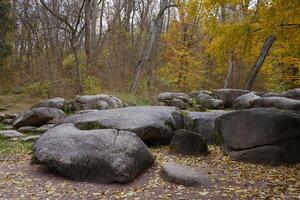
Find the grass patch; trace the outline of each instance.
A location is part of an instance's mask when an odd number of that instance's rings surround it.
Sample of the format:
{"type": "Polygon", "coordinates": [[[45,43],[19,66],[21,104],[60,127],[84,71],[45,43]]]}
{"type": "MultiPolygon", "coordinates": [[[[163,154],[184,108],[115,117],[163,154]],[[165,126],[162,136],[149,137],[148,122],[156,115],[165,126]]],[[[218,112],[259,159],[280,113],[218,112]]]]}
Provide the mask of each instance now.
{"type": "Polygon", "coordinates": [[[7,157],[12,157],[26,155],[30,153],[31,152],[33,143],[29,142],[17,141],[12,141],[8,139],[0,138],[0,158],[7,157]]]}
{"type": "Polygon", "coordinates": [[[144,105],[151,105],[151,102],[148,97],[135,95],[128,93],[118,93],[114,94],[114,95],[119,98],[124,102],[130,105],[135,105],[139,106],[144,105]]]}
{"type": "Polygon", "coordinates": [[[3,104],[3,105],[7,105],[16,103],[20,102],[24,99],[24,95],[20,94],[21,95],[0,95],[0,105],[3,104]]]}

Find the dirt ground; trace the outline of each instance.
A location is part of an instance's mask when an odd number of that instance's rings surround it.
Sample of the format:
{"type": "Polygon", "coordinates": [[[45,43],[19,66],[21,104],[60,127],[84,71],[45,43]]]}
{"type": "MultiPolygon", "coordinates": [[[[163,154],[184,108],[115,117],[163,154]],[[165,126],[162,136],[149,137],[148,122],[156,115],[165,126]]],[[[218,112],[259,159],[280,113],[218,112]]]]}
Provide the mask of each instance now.
{"type": "Polygon", "coordinates": [[[241,163],[232,161],[225,155],[220,147],[216,146],[209,146],[211,154],[205,157],[200,157],[177,155],[170,154],[167,147],[161,147],[151,148],[152,153],[156,156],[156,161],[155,165],[137,178],[134,182],[125,185],[117,184],[102,184],[70,181],[42,166],[30,165],[30,152],[23,151],[14,153],[10,155],[0,155],[0,199],[107,199],[132,199],[136,200],[161,199],[185,199],[189,200],[196,199],[300,199],[300,165],[275,167],[241,163]],[[178,163],[205,168],[211,181],[210,186],[194,188],[181,186],[163,181],[159,176],[160,165],[167,161],[174,161],[178,163]]]}

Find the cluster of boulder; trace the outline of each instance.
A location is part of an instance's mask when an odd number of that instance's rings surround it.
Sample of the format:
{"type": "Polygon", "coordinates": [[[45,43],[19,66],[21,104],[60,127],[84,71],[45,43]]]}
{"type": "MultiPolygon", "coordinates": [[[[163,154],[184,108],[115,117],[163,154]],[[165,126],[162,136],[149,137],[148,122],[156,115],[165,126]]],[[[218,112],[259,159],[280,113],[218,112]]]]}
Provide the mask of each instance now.
{"type": "MultiPolygon", "coordinates": [[[[231,89],[210,91],[203,91],[188,95],[181,93],[164,93],[159,95],[160,106],[141,106],[123,107],[123,102],[115,97],[107,95],[86,96],[78,97],[72,103],[77,110],[75,114],[67,115],[64,111],[70,102],[57,98],[45,101],[35,105],[28,111],[14,119],[13,126],[24,133],[39,129],[44,126],[47,131],[38,138],[33,147],[33,162],[45,165],[72,179],[108,183],[116,182],[125,183],[133,180],[141,173],[153,165],[154,159],[147,146],[152,145],[170,145],[170,153],[200,156],[208,155],[208,144],[222,145],[233,160],[274,165],[300,163],[300,126],[299,99],[300,89],[295,89],[275,96],[270,94],[260,94],[243,90],[231,89]],[[193,103],[193,99],[211,109],[229,108],[231,107],[242,110],[213,110],[206,112],[181,111],[180,109],[186,109],[193,103]],[[111,97],[109,101],[104,99],[111,97]]],[[[207,174],[201,169],[195,169],[173,163],[167,163],[161,167],[161,175],[165,180],[189,186],[204,186],[209,183],[207,174]]]]}
{"type": "Polygon", "coordinates": [[[229,108],[238,110],[245,109],[261,107],[274,107],[280,109],[292,110],[296,111],[300,111],[300,88],[296,88],[279,94],[275,93],[264,93],[238,89],[219,89],[211,91],[207,91],[203,90],[202,91],[194,92],[188,95],[183,93],[162,93],[158,95],[157,100],[158,104],[162,104],[169,106],[175,106],[181,109],[187,109],[193,107],[193,103],[185,103],[188,102],[195,102],[194,104],[203,106],[208,109],[225,109],[229,108]]]}
{"type": "Polygon", "coordinates": [[[67,116],[66,112],[79,112],[83,111],[85,112],[90,109],[96,109],[102,110],[106,109],[123,107],[122,101],[116,97],[109,95],[103,94],[91,96],[93,95],[78,96],[74,99],[70,101],[66,101],[65,99],[59,97],[42,101],[38,103],[33,105],[29,110],[23,113],[19,114],[12,114],[8,113],[4,114],[0,114],[0,122],[7,125],[0,130],[0,136],[14,139],[20,138],[26,141],[33,141],[39,138],[40,135],[53,127],[59,122],[67,116]],[[34,133],[35,135],[26,136],[27,133],[34,133]]]}
{"type": "Polygon", "coordinates": [[[181,109],[187,109],[192,106],[192,100],[187,94],[183,93],[176,93],[166,92],[158,95],[157,100],[158,105],[163,106],[173,106],[177,107],[181,109]]]}

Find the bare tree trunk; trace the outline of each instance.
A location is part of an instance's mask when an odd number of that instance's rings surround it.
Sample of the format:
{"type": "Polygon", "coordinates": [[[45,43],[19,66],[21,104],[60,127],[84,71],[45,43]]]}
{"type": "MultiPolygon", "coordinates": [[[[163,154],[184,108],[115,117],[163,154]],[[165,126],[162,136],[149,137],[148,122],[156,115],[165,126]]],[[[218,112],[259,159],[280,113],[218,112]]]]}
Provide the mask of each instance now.
{"type": "Polygon", "coordinates": [[[91,9],[90,0],[87,0],[85,4],[85,46],[86,62],[87,68],[89,68],[91,63],[91,27],[90,29],[91,23],[91,9]]]}
{"type": "Polygon", "coordinates": [[[17,21],[17,15],[16,0],[13,0],[12,3],[12,13],[13,29],[13,38],[14,42],[13,51],[15,58],[13,58],[13,64],[15,68],[21,67],[17,65],[18,61],[18,32],[17,28],[18,30],[17,21]]]}
{"type": "Polygon", "coordinates": [[[229,87],[229,83],[232,78],[233,73],[233,69],[232,56],[232,52],[230,49],[228,52],[228,69],[226,77],[224,83],[224,87],[225,89],[229,87]]]}
{"type": "Polygon", "coordinates": [[[75,62],[75,68],[74,72],[75,70],[76,80],[76,94],[82,94],[83,92],[83,85],[81,76],[80,67],[80,62],[78,56],[78,52],[77,48],[73,42],[71,43],[73,54],[74,54],[75,62]]]}
{"type": "Polygon", "coordinates": [[[162,27],[164,17],[164,13],[165,11],[168,7],[168,0],[163,0],[160,7],[160,10],[154,22],[153,27],[151,34],[151,36],[148,44],[146,48],[144,56],[141,58],[136,66],[136,72],[135,72],[132,84],[130,88],[130,92],[132,93],[136,93],[137,92],[141,77],[142,71],[146,64],[146,63],[150,62],[150,57],[153,50],[153,47],[157,44],[160,34],[161,31],[160,30],[162,27]]]}
{"type": "Polygon", "coordinates": [[[270,35],[265,41],[260,53],[260,54],[257,59],[254,65],[253,65],[248,77],[246,81],[245,88],[245,89],[250,90],[252,87],[256,77],[264,62],[269,52],[269,51],[273,44],[276,38],[274,35],[270,35]]]}
{"type": "Polygon", "coordinates": [[[92,45],[91,54],[91,65],[94,66],[96,65],[96,61],[97,61],[96,57],[97,40],[96,36],[97,22],[97,17],[99,9],[99,7],[97,3],[97,0],[92,0],[93,12],[92,10],[91,17],[91,47],[92,45]]]}

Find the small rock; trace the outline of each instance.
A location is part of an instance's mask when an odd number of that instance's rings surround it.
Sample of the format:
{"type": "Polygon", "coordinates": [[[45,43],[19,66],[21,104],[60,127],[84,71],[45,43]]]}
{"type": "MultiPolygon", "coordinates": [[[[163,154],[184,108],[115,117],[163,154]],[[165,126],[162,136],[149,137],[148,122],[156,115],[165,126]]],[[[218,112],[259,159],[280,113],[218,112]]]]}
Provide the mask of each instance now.
{"type": "Polygon", "coordinates": [[[17,118],[18,114],[14,113],[5,113],[4,116],[5,119],[14,119],[15,120],[17,118]]]}
{"type": "Polygon", "coordinates": [[[35,108],[44,107],[55,108],[63,110],[64,109],[65,101],[66,103],[65,99],[58,97],[56,98],[50,99],[43,101],[40,102],[32,106],[31,109],[35,108]]]}
{"type": "Polygon", "coordinates": [[[186,186],[192,186],[196,187],[201,186],[205,186],[209,184],[209,181],[207,176],[204,170],[192,168],[187,166],[181,165],[171,162],[166,162],[161,168],[161,175],[164,180],[170,182],[186,186]]]}
{"type": "Polygon", "coordinates": [[[13,89],[12,93],[13,91],[13,94],[21,94],[25,91],[24,90],[21,86],[17,86],[13,89]]]}
{"type": "Polygon", "coordinates": [[[213,90],[212,95],[212,97],[222,100],[224,103],[225,108],[232,107],[234,99],[235,99],[240,96],[246,94],[250,92],[251,91],[246,90],[236,89],[216,89],[218,90],[213,90]]]}
{"type": "Polygon", "coordinates": [[[37,127],[29,126],[23,126],[25,127],[21,127],[17,130],[22,133],[26,133],[33,132],[36,128],[37,127]]]}
{"type": "Polygon", "coordinates": [[[41,134],[47,131],[55,126],[55,124],[46,124],[42,126],[35,129],[35,131],[36,133],[41,134]]]}
{"type": "Polygon", "coordinates": [[[281,96],[288,98],[294,99],[296,100],[300,100],[300,88],[294,88],[296,89],[289,90],[285,92],[281,93],[281,96]]]}
{"type": "Polygon", "coordinates": [[[6,124],[11,125],[14,123],[14,119],[7,118],[3,120],[2,119],[2,123],[6,124]]]}
{"type": "Polygon", "coordinates": [[[27,136],[23,138],[21,138],[21,141],[28,142],[34,142],[39,139],[40,135],[33,135],[31,136],[27,136]]]}
{"type": "Polygon", "coordinates": [[[194,98],[195,100],[198,105],[202,105],[206,107],[206,108],[213,109],[219,109],[224,107],[223,102],[222,100],[216,99],[205,93],[200,93],[195,97],[194,98]]]}
{"type": "Polygon", "coordinates": [[[236,98],[233,102],[233,107],[236,109],[247,109],[251,107],[253,101],[254,102],[256,100],[262,98],[258,96],[252,92],[250,93],[248,93],[240,96],[236,98]]]}
{"type": "Polygon", "coordinates": [[[66,115],[62,110],[54,108],[40,107],[42,108],[35,108],[26,112],[18,117],[15,121],[13,125],[17,128],[25,126],[40,126],[49,123],[56,123],[60,120],[64,118],[66,115]]]}
{"type": "Polygon", "coordinates": [[[0,136],[6,138],[11,138],[22,137],[26,136],[24,134],[19,132],[15,130],[2,130],[4,131],[0,131],[0,136]]]}
{"type": "Polygon", "coordinates": [[[198,155],[203,154],[208,152],[208,150],[207,141],[205,137],[199,134],[189,131],[182,129],[181,129],[174,132],[174,135],[171,141],[170,146],[170,150],[175,153],[178,153],[190,155],[198,155]]]}
{"type": "Polygon", "coordinates": [[[183,93],[178,93],[167,92],[163,93],[160,93],[157,97],[157,104],[160,105],[173,106],[177,107],[181,109],[187,109],[192,106],[192,100],[187,94],[183,93]]]}

